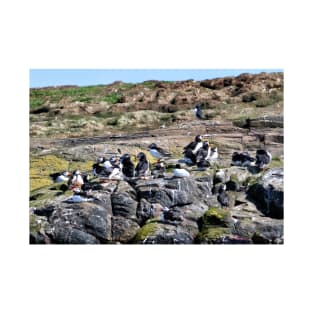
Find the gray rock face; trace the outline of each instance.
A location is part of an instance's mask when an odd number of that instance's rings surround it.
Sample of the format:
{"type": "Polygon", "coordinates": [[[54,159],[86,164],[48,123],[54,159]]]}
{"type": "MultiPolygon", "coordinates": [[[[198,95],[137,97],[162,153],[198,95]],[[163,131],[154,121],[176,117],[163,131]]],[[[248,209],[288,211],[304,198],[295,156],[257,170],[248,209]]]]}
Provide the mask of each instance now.
{"type": "Polygon", "coordinates": [[[136,195],[135,191],[130,185],[123,181],[121,181],[117,189],[111,196],[113,214],[123,216],[127,218],[136,219],[136,212],[138,204],[136,200],[136,195]]]}
{"type": "Polygon", "coordinates": [[[106,202],[106,207],[90,202],[84,202],[86,203],[68,204],[63,203],[56,205],[55,209],[49,220],[52,230],[51,232],[52,240],[57,243],[77,243],[74,235],[74,238],[71,234],[75,234],[84,241],[81,243],[88,243],[92,240],[98,243],[102,242],[102,244],[111,240],[111,207],[109,206],[110,202],[106,202]],[[88,234],[89,235],[84,237],[82,233],[88,234]],[[63,233],[62,229],[66,229],[63,233]],[[92,239],[90,235],[95,238],[92,239]]]}
{"type": "Polygon", "coordinates": [[[125,218],[121,216],[114,216],[112,219],[112,238],[113,242],[127,243],[131,241],[133,239],[140,227],[137,223],[129,219],[125,218]]]}
{"type": "Polygon", "coordinates": [[[249,188],[248,193],[251,198],[258,203],[261,211],[267,216],[274,218],[282,219],[284,214],[284,194],[283,187],[284,175],[283,168],[272,168],[266,172],[260,181],[253,185],[249,188]]]}
{"type": "Polygon", "coordinates": [[[202,177],[174,178],[122,181],[108,184],[101,187],[95,185],[95,190],[88,190],[87,195],[91,201],[78,203],[66,203],[64,196],[58,196],[46,206],[32,210],[30,237],[31,243],[84,244],[124,243],[153,244],[190,244],[194,243],[209,244],[283,243],[283,219],[271,218],[279,216],[282,208],[283,180],[283,174],[282,169],[272,169],[266,172],[263,177],[253,176],[246,168],[225,168],[222,180],[225,184],[232,180],[241,185],[251,181],[258,180],[249,189],[249,200],[245,193],[237,190],[225,190],[230,199],[228,205],[223,208],[217,199],[219,194],[212,194],[212,190],[218,189],[221,184],[220,180],[215,180],[215,186],[211,174],[204,173],[202,177]],[[253,196],[254,202],[249,201],[253,196]]]}

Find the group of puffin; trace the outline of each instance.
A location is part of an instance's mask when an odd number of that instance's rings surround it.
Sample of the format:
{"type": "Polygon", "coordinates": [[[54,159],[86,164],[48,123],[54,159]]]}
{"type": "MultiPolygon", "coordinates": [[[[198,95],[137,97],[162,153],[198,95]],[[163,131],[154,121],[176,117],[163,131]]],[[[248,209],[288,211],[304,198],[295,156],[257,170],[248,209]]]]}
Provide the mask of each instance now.
{"type": "Polygon", "coordinates": [[[201,135],[196,135],[195,140],[184,147],[184,151],[183,153],[185,158],[185,162],[190,165],[197,165],[198,168],[202,168],[209,167],[210,165],[210,161],[214,161],[218,159],[218,154],[217,147],[210,147],[208,142],[207,141],[203,142],[202,139],[203,139],[201,135]]]}
{"type": "MultiPolygon", "coordinates": [[[[98,157],[95,164],[93,164],[92,171],[94,177],[106,178],[112,180],[126,180],[134,178],[145,178],[151,173],[152,177],[157,178],[161,178],[165,176],[165,170],[164,159],[171,157],[171,154],[152,142],[148,147],[149,154],[157,160],[152,169],[150,171],[150,164],[144,152],[139,152],[136,156],[137,164],[132,163],[131,155],[127,153],[123,154],[121,157],[113,156],[107,159],[106,157],[98,157]]],[[[208,141],[203,141],[202,135],[197,135],[193,141],[183,148],[183,154],[184,158],[182,161],[188,165],[195,166],[200,170],[211,166],[210,162],[218,160],[218,152],[217,147],[210,146],[208,141]]],[[[54,182],[63,182],[68,184],[64,186],[64,191],[69,189],[73,190],[73,196],[66,200],[70,202],[76,202],[93,201],[87,196],[86,191],[89,187],[89,175],[83,175],[78,169],[71,173],[67,171],[56,173],[50,175],[54,182]]],[[[269,151],[262,149],[257,149],[255,158],[250,156],[248,152],[233,152],[231,165],[245,167],[253,166],[259,171],[264,170],[266,166],[271,162],[272,157],[269,151]]],[[[229,198],[226,192],[226,185],[222,184],[217,191],[218,195],[217,200],[224,206],[229,206],[229,198]]],[[[173,170],[173,177],[189,177],[191,174],[178,163],[173,170]]],[[[200,119],[204,119],[199,105],[195,109],[195,115],[200,119]]],[[[121,154],[120,148],[118,151],[121,154]]]]}

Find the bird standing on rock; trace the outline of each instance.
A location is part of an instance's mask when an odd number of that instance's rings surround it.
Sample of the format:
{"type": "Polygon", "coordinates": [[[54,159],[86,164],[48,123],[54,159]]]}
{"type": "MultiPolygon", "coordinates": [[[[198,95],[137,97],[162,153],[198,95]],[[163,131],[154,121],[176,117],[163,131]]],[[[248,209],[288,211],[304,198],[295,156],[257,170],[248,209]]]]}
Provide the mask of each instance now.
{"type": "Polygon", "coordinates": [[[190,175],[190,174],[187,170],[183,169],[182,169],[180,164],[176,164],[175,168],[173,172],[173,177],[181,177],[179,178],[185,177],[189,177],[190,175]]]}
{"type": "Polygon", "coordinates": [[[149,171],[149,163],[147,159],[145,154],[143,152],[139,152],[137,156],[136,157],[138,160],[139,161],[137,165],[136,164],[135,172],[135,176],[140,177],[140,176],[144,176],[148,175],[149,171]]]}
{"type": "Polygon", "coordinates": [[[255,164],[258,169],[260,170],[264,170],[265,166],[269,164],[271,162],[272,158],[272,155],[266,150],[260,149],[256,151],[256,160],[255,164]]]}
{"type": "Polygon", "coordinates": [[[150,155],[158,160],[160,160],[165,157],[170,157],[171,155],[170,153],[165,151],[161,148],[159,147],[154,143],[153,143],[148,146],[150,155]]]}
{"type": "Polygon", "coordinates": [[[202,137],[201,135],[197,135],[195,138],[195,140],[184,147],[184,151],[183,153],[187,163],[195,164],[196,162],[196,157],[197,153],[203,146],[202,137]]]}

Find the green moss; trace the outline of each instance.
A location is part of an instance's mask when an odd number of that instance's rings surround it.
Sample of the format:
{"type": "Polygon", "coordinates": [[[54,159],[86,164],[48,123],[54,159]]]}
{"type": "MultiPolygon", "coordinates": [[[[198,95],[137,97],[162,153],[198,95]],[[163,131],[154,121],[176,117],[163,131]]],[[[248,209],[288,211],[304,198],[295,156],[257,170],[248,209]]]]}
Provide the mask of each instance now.
{"type": "Polygon", "coordinates": [[[226,227],[230,225],[230,220],[231,220],[229,211],[226,209],[213,207],[208,210],[205,213],[200,220],[201,228],[203,230],[213,225],[218,225],[226,227]]]}
{"type": "Polygon", "coordinates": [[[54,155],[47,155],[45,156],[35,157],[31,157],[30,162],[30,191],[32,191],[42,187],[51,185],[53,183],[49,175],[55,172],[59,172],[67,170],[71,171],[77,169],[81,170],[82,172],[87,170],[91,170],[93,162],[89,161],[84,162],[82,161],[77,161],[69,162],[69,161],[54,155]]]}
{"type": "Polygon", "coordinates": [[[153,222],[151,222],[146,224],[141,228],[139,229],[135,236],[134,241],[137,242],[143,241],[145,238],[149,236],[154,234],[157,229],[157,223],[153,222]]]}
{"type": "Polygon", "coordinates": [[[29,221],[29,229],[31,233],[35,233],[39,232],[41,228],[41,224],[37,222],[36,217],[37,216],[31,215],[30,214],[29,221]]]}
{"type": "Polygon", "coordinates": [[[214,243],[214,241],[215,241],[222,238],[223,237],[231,234],[230,230],[228,228],[222,227],[209,227],[199,233],[196,238],[196,242],[205,243],[214,243]]]}

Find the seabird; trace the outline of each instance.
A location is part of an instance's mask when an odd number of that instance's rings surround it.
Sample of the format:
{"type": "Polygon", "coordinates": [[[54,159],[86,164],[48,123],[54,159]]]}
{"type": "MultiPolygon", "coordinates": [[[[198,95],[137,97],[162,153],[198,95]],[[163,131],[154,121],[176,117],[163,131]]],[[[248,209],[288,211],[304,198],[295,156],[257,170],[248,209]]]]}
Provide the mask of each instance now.
{"type": "Polygon", "coordinates": [[[165,151],[162,148],[158,147],[155,143],[151,143],[153,144],[150,144],[148,148],[149,148],[149,152],[151,156],[159,160],[160,160],[165,157],[170,157],[171,155],[170,153],[165,151]]]}
{"type": "Polygon", "coordinates": [[[131,156],[127,153],[121,156],[120,160],[122,167],[122,171],[123,175],[129,178],[134,177],[135,171],[135,167],[132,161],[131,160],[131,156]]]}
{"type": "Polygon", "coordinates": [[[173,172],[173,176],[176,177],[189,177],[190,175],[190,174],[187,170],[183,169],[182,169],[180,164],[176,164],[175,168],[173,172]]]}
{"type": "Polygon", "coordinates": [[[256,151],[256,160],[255,164],[256,166],[259,170],[263,170],[267,164],[268,165],[271,161],[272,159],[272,155],[266,150],[260,149],[256,151]]]}
{"type": "Polygon", "coordinates": [[[191,164],[195,164],[196,162],[196,157],[197,153],[202,147],[203,146],[202,137],[201,135],[197,135],[195,138],[195,140],[183,148],[184,150],[183,154],[189,164],[189,160],[191,164]]]}
{"type": "Polygon", "coordinates": [[[84,184],[84,180],[80,171],[79,170],[75,170],[74,173],[73,177],[69,180],[69,185],[72,187],[70,188],[80,187],[84,184]]]}
{"type": "Polygon", "coordinates": [[[200,107],[200,105],[196,105],[194,109],[195,116],[199,119],[204,119],[202,111],[200,107]]]}
{"type": "Polygon", "coordinates": [[[76,203],[82,202],[93,201],[93,198],[88,198],[86,192],[82,192],[79,188],[75,188],[73,191],[73,196],[65,200],[65,202],[76,203]]]}
{"type": "Polygon", "coordinates": [[[232,160],[231,165],[238,166],[249,166],[254,165],[255,158],[254,160],[254,158],[250,156],[248,152],[241,152],[243,153],[234,152],[232,155],[232,160]]]}
{"type": "Polygon", "coordinates": [[[218,157],[218,148],[216,147],[212,147],[210,150],[209,160],[216,160],[218,157]]]}
{"type": "Polygon", "coordinates": [[[165,168],[164,163],[159,160],[158,161],[155,165],[152,171],[151,172],[152,175],[156,178],[160,178],[164,177],[165,168]]]}
{"type": "Polygon", "coordinates": [[[221,184],[221,186],[219,187],[217,199],[221,204],[223,206],[228,207],[230,204],[230,200],[228,194],[226,192],[226,186],[225,184],[221,184]]]}
{"type": "Polygon", "coordinates": [[[146,176],[149,172],[149,163],[147,160],[146,156],[143,152],[139,152],[137,156],[136,157],[139,161],[137,165],[136,164],[135,172],[135,176],[146,176]]]}
{"type": "Polygon", "coordinates": [[[196,158],[196,163],[199,168],[209,167],[210,165],[209,161],[208,161],[210,154],[210,148],[208,142],[204,142],[202,147],[201,147],[197,153],[196,158]]]}
{"type": "Polygon", "coordinates": [[[58,182],[64,182],[69,180],[70,174],[68,171],[63,171],[65,172],[60,172],[51,174],[49,175],[53,180],[53,181],[57,183],[58,182]]]}

